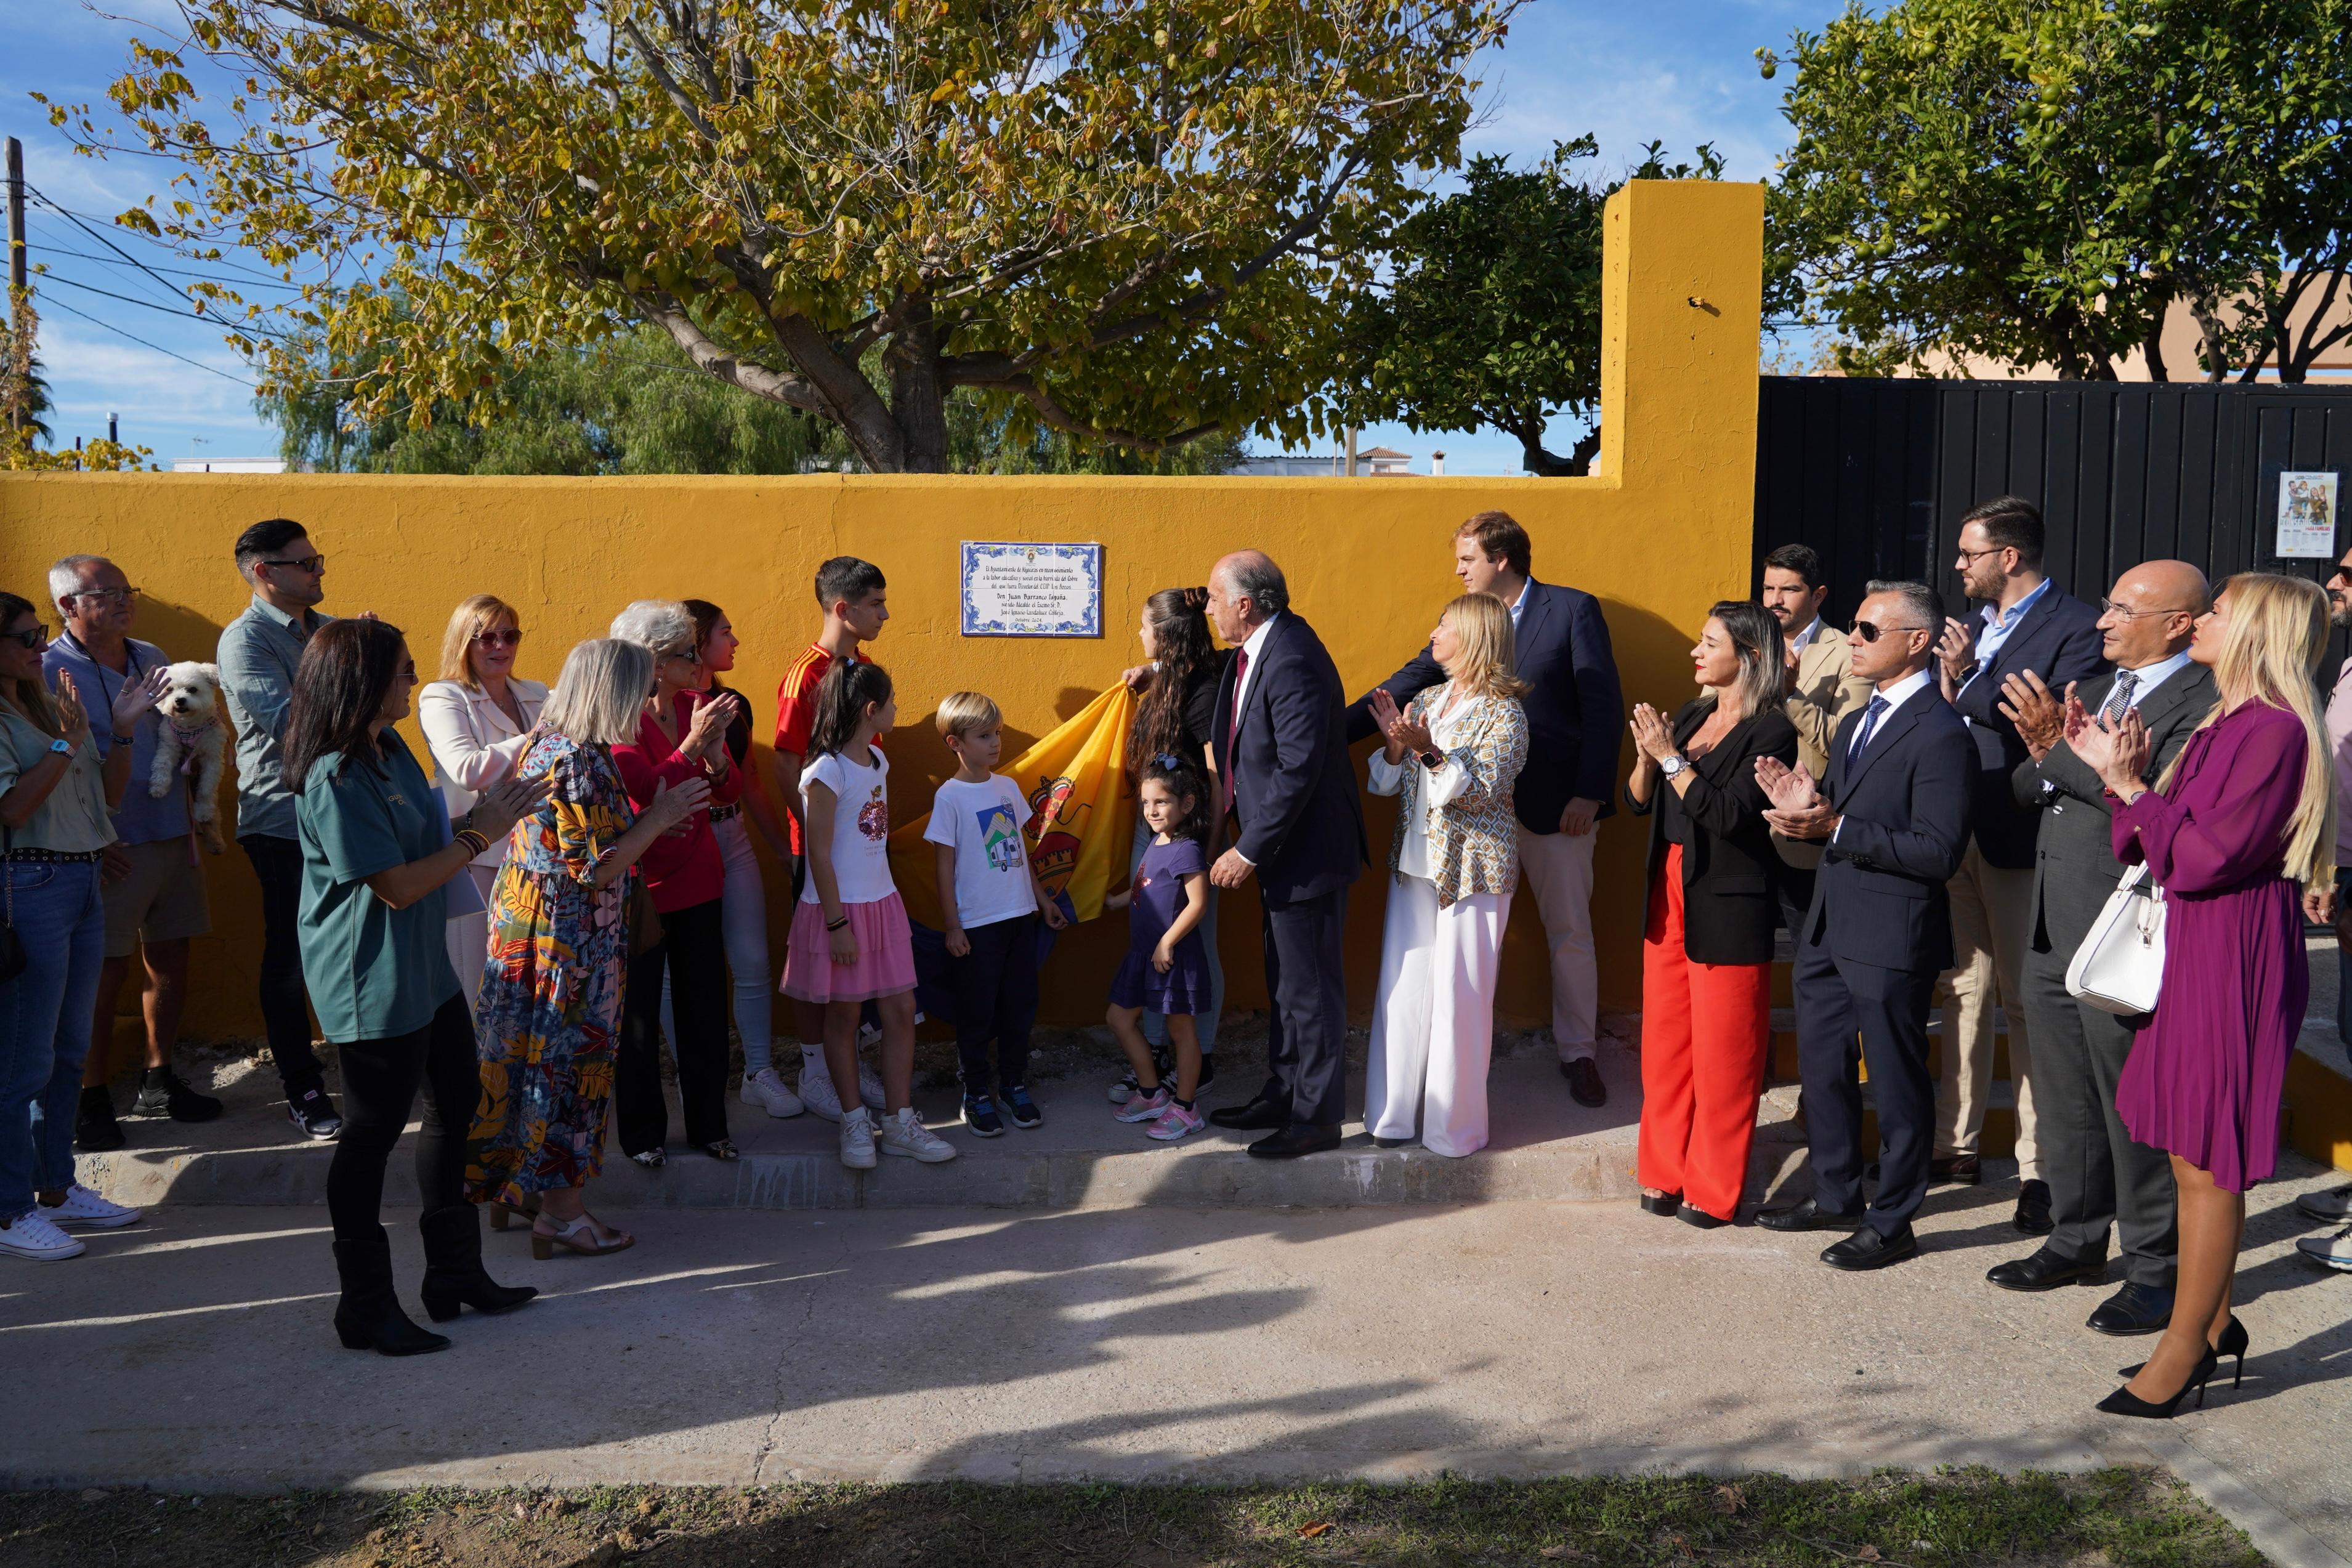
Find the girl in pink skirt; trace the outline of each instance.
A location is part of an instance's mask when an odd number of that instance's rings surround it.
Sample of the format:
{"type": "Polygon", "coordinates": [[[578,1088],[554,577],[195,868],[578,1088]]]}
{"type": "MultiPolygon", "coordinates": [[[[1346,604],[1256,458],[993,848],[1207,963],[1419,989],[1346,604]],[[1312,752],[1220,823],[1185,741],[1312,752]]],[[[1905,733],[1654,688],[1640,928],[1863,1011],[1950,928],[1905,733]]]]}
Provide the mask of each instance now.
{"type": "Polygon", "coordinates": [[[886,758],[878,743],[896,721],[890,677],[876,664],[837,659],[818,687],[808,762],[801,775],[808,870],[793,920],[782,992],[824,1007],[825,1062],[843,1100],[838,1152],[845,1167],[873,1169],[879,1152],[934,1163],[955,1158],[956,1150],[924,1126],[911,1106],[916,978],[908,921],[889,871],[886,758]],[[887,1105],[878,1128],[857,1092],[856,1037],[861,1004],[875,1001],[882,1026],[882,1076],[887,1105]]]}

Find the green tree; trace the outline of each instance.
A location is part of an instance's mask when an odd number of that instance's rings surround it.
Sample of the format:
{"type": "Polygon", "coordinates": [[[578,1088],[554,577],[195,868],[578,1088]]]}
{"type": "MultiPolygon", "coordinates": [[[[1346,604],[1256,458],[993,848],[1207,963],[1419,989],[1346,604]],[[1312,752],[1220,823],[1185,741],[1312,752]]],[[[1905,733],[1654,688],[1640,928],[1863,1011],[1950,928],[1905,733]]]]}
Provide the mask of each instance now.
{"type": "MultiPolygon", "coordinates": [[[[1583,475],[1599,446],[1602,206],[1619,184],[1577,179],[1571,166],[1598,153],[1593,138],[1560,142],[1538,167],[1514,172],[1501,155],[1476,155],[1466,167],[1463,189],[1414,213],[1396,231],[1386,277],[1351,300],[1338,374],[1337,402],[1350,423],[1398,420],[1416,431],[1494,427],[1520,440],[1527,471],[1544,476],[1583,475]],[[1562,413],[1593,421],[1575,449],[1561,457],[1544,445],[1548,423],[1562,413]]],[[[1718,178],[1723,163],[1710,145],[1698,148],[1696,164],[1666,163],[1656,142],[1629,178],[1718,178]]]]}
{"type": "MultiPolygon", "coordinates": [[[[176,48],[142,44],[110,95],[146,148],[192,168],[187,196],[122,216],[195,248],[236,239],[280,262],[305,256],[354,267],[370,280],[289,312],[342,353],[389,338],[398,352],[361,367],[351,397],[363,412],[470,400],[537,353],[599,341],[638,321],[659,325],[704,374],[835,424],[875,471],[940,471],[949,463],[948,405],[959,387],[988,394],[1020,423],[1150,453],[1216,429],[1307,433],[1337,289],[1365,274],[1382,235],[1415,201],[1411,174],[1452,163],[1473,104],[1467,60],[1500,37],[1517,0],[1041,0],[999,6],[932,0],[177,0],[191,43],[251,84],[208,119],[176,48]]],[[[114,144],[80,107],[52,110],[92,151],[114,144]]],[[[251,340],[268,374],[288,369],[272,340],[251,340]]]]}
{"type": "MultiPolygon", "coordinates": [[[[1874,16],[1855,5],[1818,33],[1794,35],[1784,110],[1796,133],[1769,203],[1772,305],[1803,321],[1837,322],[1864,366],[1943,352],[2054,366],[2067,378],[2106,377],[2137,348],[2165,378],[2158,334],[2168,304],[2187,297],[2206,322],[2205,374],[2251,373],[2269,353],[2296,380],[2328,341],[2323,331],[2288,341],[2283,324],[2300,301],[2336,286],[2352,164],[2343,136],[2352,83],[2352,0],[1903,0],[1874,16]]],[[[1767,78],[1782,60],[1759,50],[1767,78]]]]}

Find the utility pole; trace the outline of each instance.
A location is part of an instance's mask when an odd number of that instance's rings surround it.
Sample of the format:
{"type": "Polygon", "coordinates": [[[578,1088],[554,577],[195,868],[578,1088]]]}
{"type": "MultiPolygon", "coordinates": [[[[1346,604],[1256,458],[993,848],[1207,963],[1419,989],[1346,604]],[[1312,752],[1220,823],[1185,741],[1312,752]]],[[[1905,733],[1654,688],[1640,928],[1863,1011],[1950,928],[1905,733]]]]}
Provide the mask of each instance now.
{"type": "Polygon", "coordinates": [[[119,443],[118,416],[115,412],[110,411],[108,417],[108,439],[110,443],[119,443]]]}
{"type": "Polygon", "coordinates": [[[1358,444],[1359,427],[1350,425],[1345,427],[1345,447],[1344,451],[1345,477],[1359,477],[1358,444]]]}
{"type": "MultiPolygon", "coordinates": [[[[12,135],[5,142],[5,169],[10,284],[9,320],[12,335],[19,329],[21,320],[16,304],[28,286],[27,253],[25,214],[23,157],[21,142],[12,135]]],[[[11,426],[21,430],[25,416],[23,388],[8,400],[11,426]]],[[[29,363],[31,344],[13,344],[16,356],[29,363]]],[[[9,366],[5,373],[13,376],[14,366],[9,366]]]]}

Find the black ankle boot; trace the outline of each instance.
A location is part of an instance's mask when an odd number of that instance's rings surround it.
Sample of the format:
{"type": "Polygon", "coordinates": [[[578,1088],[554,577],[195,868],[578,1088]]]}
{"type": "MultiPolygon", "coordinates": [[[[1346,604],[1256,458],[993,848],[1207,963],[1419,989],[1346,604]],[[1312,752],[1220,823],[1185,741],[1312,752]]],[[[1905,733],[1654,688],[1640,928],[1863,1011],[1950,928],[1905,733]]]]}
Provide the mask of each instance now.
{"type": "Polygon", "coordinates": [[[520,1307],[537,1296],[536,1287],[508,1287],[498,1284],[487,1274],[481,1260],[478,1215],[471,1203],[426,1212],[420,1218],[427,1265],[421,1293],[428,1316],[436,1322],[457,1319],[463,1305],[487,1314],[501,1313],[520,1307]]]}
{"type": "Polygon", "coordinates": [[[388,1241],[380,1234],[370,1241],[335,1242],[333,1249],[343,1292],[333,1319],[338,1335],[345,1349],[372,1350],[388,1356],[405,1356],[446,1349],[450,1340],[420,1328],[405,1317],[394,1297],[388,1241]]]}

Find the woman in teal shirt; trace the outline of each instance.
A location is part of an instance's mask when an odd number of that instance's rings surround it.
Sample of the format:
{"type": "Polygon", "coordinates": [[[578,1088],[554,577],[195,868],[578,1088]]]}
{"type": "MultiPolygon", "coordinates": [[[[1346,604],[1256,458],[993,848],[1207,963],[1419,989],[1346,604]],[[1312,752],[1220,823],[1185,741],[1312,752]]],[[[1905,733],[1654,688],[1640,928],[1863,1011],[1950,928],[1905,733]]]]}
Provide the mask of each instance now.
{"type": "Polygon", "coordinates": [[[384,1171],[422,1081],[425,1100],[416,1153],[426,1267],[422,1296],[435,1321],[456,1318],[462,1303],[489,1313],[521,1306],[536,1290],[496,1285],[482,1268],[477,1210],[463,1195],[467,1135],[479,1093],[471,1013],[446,955],[445,887],[544,793],[545,781],[505,783],[483,797],[453,836],[436,792],[393,724],[408,714],[417,673],[400,631],[377,620],[350,619],[323,625],[310,639],[296,674],[286,740],[286,776],[295,802],[303,872],[298,927],[306,985],[325,1037],[338,1046],[344,1094],[344,1123],[328,1176],[328,1200],[341,1291],[334,1324],[344,1345],[399,1356],[446,1348],[449,1340],[414,1325],[394,1299],[389,1244],[379,1220],[384,1171]]]}

